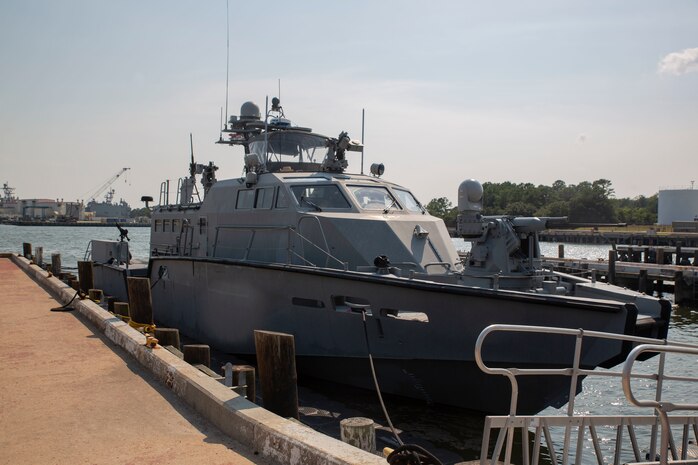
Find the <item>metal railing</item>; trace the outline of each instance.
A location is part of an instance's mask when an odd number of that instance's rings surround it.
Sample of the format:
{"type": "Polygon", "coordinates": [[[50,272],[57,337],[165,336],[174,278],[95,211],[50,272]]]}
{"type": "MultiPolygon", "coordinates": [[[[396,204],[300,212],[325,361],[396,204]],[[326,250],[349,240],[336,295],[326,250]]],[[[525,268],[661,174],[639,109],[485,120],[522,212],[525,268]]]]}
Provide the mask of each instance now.
{"type": "Polygon", "coordinates": [[[666,413],[681,410],[698,410],[698,404],[674,403],[662,399],[665,381],[676,381],[692,383],[698,387],[698,378],[687,376],[672,376],[665,373],[665,358],[667,354],[698,355],[698,345],[660,341],[653,339],[577,329],[514,325],[491,325],[482,331],[475,345],[475,359],[480,369],[487,374],[505,376],[510,380],[512,391],[509,416],[488,416],[484,422],[480,465],[495,464],[504,456],[503,462],[507,465],[513,462],[515,432],[519,431],[521,441],[521,464],[534,465],[540,463],[543,438],[553,465],[568,465],[572,454],[573,429],[577,431],[574,464],[581,465],[587,429],[592,443],[596,464],[605,465],[601,443],[612,444],[609,440],[600,436],[597,429],[601,427],[615,428],[615,442],[613,452],[613,464],[620,465],[622,457],[624,430],[627,429],[633,456],[637,462],[644,461],[638,441],[636,428],[648,427],[650,442],[647,457],[657,458],[657,440],[658,426],[661,421],[661,444],[659,450],[659,463],[667,464],[670,452],[673,460],[686,459],[689,448],[690,433],[692,429],[694,444],[698,442],[698,415],[668,416],[666,413]],[[574,359],[571,367],[555,369],[515,368],[493,368],[486,365],[482,357],[482,349],[487,336],[495,332],[510,332],[561,335],[575,338],[574,359]],[[574,415],[576,386],[580,377],[620,377],[625,395],[631,404],[638,407],[653,407],[657,415],[574,415]],[[518,376],[566,376],[570,378],[570,389],[566,415],[541,415],[525,416],[516,414],[518,398],[518,376]],[[585,338],[593,338],[640,344],[630,352],[621,371],[598,371],[580,368],[582,345],[585,338]],[[655,380],[654,400],[638,400],[632,390],[631,379],[655,380]],[[650,374],[633,372],[634,362],[643,354],[660,354],[656,371],[650,374]],[[551,432],[554,427],[564,429],[560,463],[551,432]],[[681,449],[677,450],[673,436],[671,426],[681,426],[681,449]],[[494,447],[490,456],[490,438],[494,430],[499,430],[494,447]],[[532,442],[529,428],[534,428],[532,442]]]}

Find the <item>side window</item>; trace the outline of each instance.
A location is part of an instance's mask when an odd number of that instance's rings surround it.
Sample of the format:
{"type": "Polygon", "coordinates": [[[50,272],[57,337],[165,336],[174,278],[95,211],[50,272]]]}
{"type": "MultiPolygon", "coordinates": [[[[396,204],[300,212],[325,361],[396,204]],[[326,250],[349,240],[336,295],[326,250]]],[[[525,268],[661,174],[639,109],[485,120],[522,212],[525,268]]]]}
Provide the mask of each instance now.
{"type": "Polygon", "coordinates": [[[154,232],[157,232],[161,230],[161,220],[155,220],[154,225],[154,232]]]}
{"type": "Polygon", "coordinates": [[[172,232],[176,232],[174,233],[180,232],[180,220],[178,219],[173,219],[172,222],[172,232]]]}
{"type": "Polygon", "coordinates": [[[258,188],[256,192],[256,197],[255,208],[260,209],[271,209],[273,200],[274,187],[268,187],[266,188],[258,188]]]}
{"type": "Polygon", "coordinates": [[[165,219],[164,221],[163,219],[163,229],[162,227],[163,232],[170,232],[170,221],[169,219],[165,219]]]}
{"type": "Polygon", "coordinates": [[[288,208],[290,203],[289,201],[290,201],[289,197],[284,187],[283,186],[279,187],[278,192],[276,203],[276,208],[288,208]]]}
{"type": "Polygon", "coordinates": [[[238,192],[236,204],[236,209],[252,209],[254,200],[254,195],[255,191],[251,189],[249,190],[239,190],[238,192]]]}

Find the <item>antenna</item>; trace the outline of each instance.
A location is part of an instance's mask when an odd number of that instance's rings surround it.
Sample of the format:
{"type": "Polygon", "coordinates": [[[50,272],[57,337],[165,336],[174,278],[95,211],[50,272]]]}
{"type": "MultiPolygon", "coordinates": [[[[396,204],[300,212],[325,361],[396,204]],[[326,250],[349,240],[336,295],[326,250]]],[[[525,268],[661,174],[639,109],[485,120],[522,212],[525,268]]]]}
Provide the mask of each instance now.
{"type": "Polygon", "coordinates": [[[281,81],[279,77],[278,79],[278,92],[277,97],[281,102],[281,81]]]}
{"type": "Polygon", "coordinates": [[[365,113],[365,109],[362,109],[362,113],[361,134],[361,142],[362,146],[361,157],[361,174],[364,174],[364,152],[365,148],[364,139],[364,131],[365,113]]]}
{"type": "Polygon", "coordinates": [[[230,58],[229,49],[230,51],[229,42],[229,35],[230,37],[229,28],[229,0],[226,0],[226,24],[227,28],[226,47],[226,86],[225,109],[225,127],[227,130],[228,112],[228,105],[229,83],[229,66],[230,58]]]}
{"type": "Polygon", "coordinates": [[[190,176],[193,177],[195,176],[196,168],[195,162],[194,159],[193,144],[193,140],[192,133],[190,133],[190,151],[191,155],[190,170],[190,176]]]}

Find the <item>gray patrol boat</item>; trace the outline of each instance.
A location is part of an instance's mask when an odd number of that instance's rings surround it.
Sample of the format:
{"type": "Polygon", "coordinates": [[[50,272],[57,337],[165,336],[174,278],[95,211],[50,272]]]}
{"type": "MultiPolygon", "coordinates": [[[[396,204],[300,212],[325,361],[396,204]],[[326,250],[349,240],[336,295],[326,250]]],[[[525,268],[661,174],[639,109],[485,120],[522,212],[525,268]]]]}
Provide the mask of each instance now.
{"type": "MultiPolygon", "coordinates": [[[[228,353],[254,357],[254,330],[271,330],[295,335],[298,374],[369,389],[374,386],[367,355],[372,354],[382,392],[486,412],[508,412],[510,392],[508,381],[483,374],[475,364],[474,345],[479,333],[490,324],[501,323],[575,328],[666,338],[670,306],[667,302],[602,283],[541,270],[537,235],[551,219],[481,216],[483,188],[477,181],[467,180],[459,188],[458,234],[474,244],[465,260],[459,257],[443,221],[428,214],[409,189],[382,179],[383,165],[372,164],[370,175],[348,173],[347,155],[364,150],[344,132],[334,139],[291,124],[276,97],[263,118],[257,105],[244,102],[239,117],[231,117],[218,142],[244,148],[244,175],[238,179],[216,180],[216,165],[191,162],[189,176],[179,180],[175,202],[169,200],[169,182],[162,183],[159,204],[152,209],[151,244],[147,275],[151,280],[155,320],[228,353]]],[[[573,343],[552,335],[508,335],[491,341],[483,356],[489,365],[550,368],[570,365],[573,355],[573,343]]],[[[528,377],[520,382],[519,413],[532,413],[567,402],[570,387],[564,379],[528,377]]],[[[138,273],[124,253],[112,245],[92,241],[96,277],[109,294],[124,294],[122,273],[138,273]],[[109,273],[118,275],[116,288],[109,289],[109,273]]],[[[620,363],[631,347],[615,341],[597,341],[582,348],[582,367],[609,367],[620,363]]]]}

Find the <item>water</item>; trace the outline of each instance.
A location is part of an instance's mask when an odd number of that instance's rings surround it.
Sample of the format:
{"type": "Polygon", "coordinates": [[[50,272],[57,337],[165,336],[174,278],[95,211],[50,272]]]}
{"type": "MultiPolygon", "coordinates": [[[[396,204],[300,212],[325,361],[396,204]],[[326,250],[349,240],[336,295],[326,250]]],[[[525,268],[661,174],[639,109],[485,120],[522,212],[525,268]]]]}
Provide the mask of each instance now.
{"type": "MultiPolygon", "coordinates": [[[[387,407],[394,425],[404,432],[403,441],[421,444],[447,464],[478,458],[483,422],[482,416],[458,409],[428,406],[400,398],[387,398],[387,407]]],[[[337,386],[316,383],[301,388],[299,392],[302,414],[300,419],[316,429],[335,436],[339,434],[339,419],[350,416],[369,416],[381,425],[386,425],[374,393],[337,386]]],[[[0,225],[0,252],[21,252],[23,242],[32,243],[34,247],[43,246],[45,260],[50,260],[51,253],[61,253],[63,267],[75,268],[78,260],[83,260],[90,239],[118,240],[119,234],[116,227],[27,227],[0,225]]],[[[577,413],[596,414],[643,413],[627,405],[619,380],[608,378],[591,378],[584,381],[584,391],[576,397],[575,409],[577,413]]],[[[678,307],[673,312],[669,335],[672,340],[698,343],[698,308],[678,307]]],[[[602,245],[565,244],[565,254],[569,257],[595,259],[608,257],[608,248],[602,245]]],[[[131,254],[138,258],[148,258],[150,228],[130,228],[129,233],[131,254]]],[[[698,364],[694,356],[669,359],[667,364],[668,372],[674,374],[681,373],[687,376],[698,376],[698,364]]],[[[675,384],[666,391],[665,397],[678,402],[695,402],[696,394],[689,385],[675,384]]],[[[386,428],[380,427],[377,433],[379,446],[394,446],[394,442],[386,428]]],[[[541,243],[542,255],[557,256],[558,243],[541,243]]],[[[652,397],[653,390],[648,382],[637,390],[647,398],[652,397]]],[[[656,366],[656,357],[642,364],[640,370],[647,370],[656,366]]],[[[459,250],[468,250],[468,243],[454,238],[454,243],[459,250]]],[[[564,409],[548,409],[542,413],[564,415],[564,409]]],[[[601,432],[611,439],[615,437],[615,431],[601,432]]],[[[588,455],[584,463],[593,463],[588,455]]],[[[558,445],[562,435],[555,435],[558,445]]]]}

